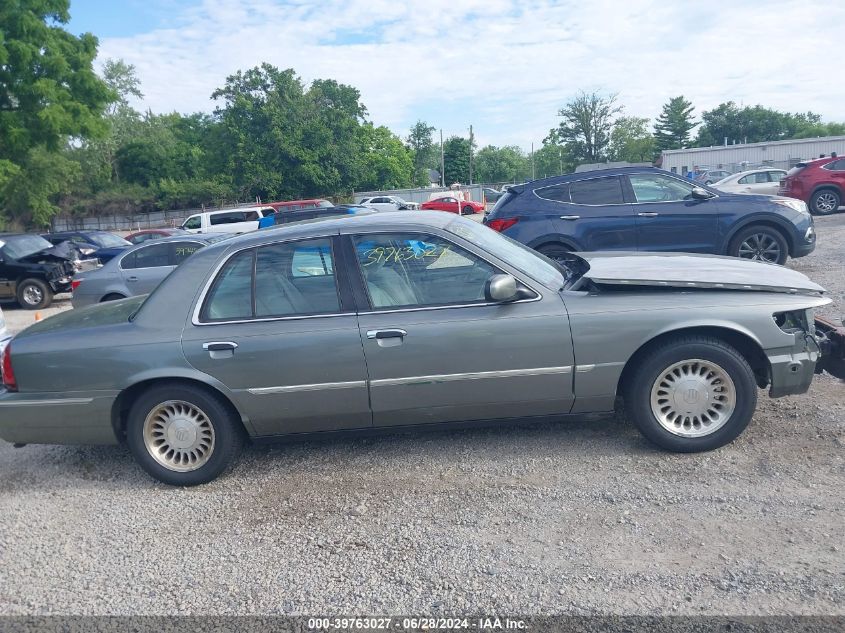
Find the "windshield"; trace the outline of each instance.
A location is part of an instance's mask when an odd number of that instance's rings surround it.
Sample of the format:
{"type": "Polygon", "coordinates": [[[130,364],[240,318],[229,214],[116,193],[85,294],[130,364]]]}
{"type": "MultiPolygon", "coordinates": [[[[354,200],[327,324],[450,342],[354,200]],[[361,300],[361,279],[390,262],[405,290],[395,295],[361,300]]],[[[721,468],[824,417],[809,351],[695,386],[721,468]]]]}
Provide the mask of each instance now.
{"type": "Polygon", "coordinates": [[[317,204],[316,206],[319,207],[325,208],[334,206],[333,203],[327,200],[320,200],[317,204]]]}
{"type": "Polygon", "coordinates": [[[101,248],[120,247],[130,246],[132,244],[124,239],[111,233],[105,232],[93,233],[89,234],[89,240],[101,248]]]}
{"type": "Polygon", "coordinates": [[[3,250],[6,255],[14,259],[19,259],[53,247],[53,245],[45,239],[37,235],[22,235],[18,236],[11,236],[4,238],[5,243],[3,250]]]}
{"type": "Polygon", "coordinates": [[[517,269],[548,286],[559,288],[563,286],[564,278],[563,271],[549,259],[518,242],[493,230],[464,219],[456,219],[446,226],[446,230],[484,248],[512,265],[517,269]]]}

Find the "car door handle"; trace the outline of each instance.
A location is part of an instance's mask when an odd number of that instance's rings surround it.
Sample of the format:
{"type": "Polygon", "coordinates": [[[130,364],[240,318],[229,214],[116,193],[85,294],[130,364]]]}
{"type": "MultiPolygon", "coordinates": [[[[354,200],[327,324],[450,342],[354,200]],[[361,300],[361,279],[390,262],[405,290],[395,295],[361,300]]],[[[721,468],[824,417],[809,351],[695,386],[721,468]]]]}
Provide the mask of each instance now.
{"type": "Polygon", "coordinates": [[[127,278],[128,283],[129,282],[136,282],[138,281],[138,277],[136,276],[131,276],[127,278]]]}
{"type": "Polygon", "coordinates": [[[639,211],[638,216],[643,217],[655,217],[659,216],[659,213],[655,212],[640,212],[639,211]]]}
{"type": "Polygon", "coordinates": [[[202,345],[203,349],[210,352],[230,351],[234,351],[238,347],[237,343],[229,341],[217,341],[213,342],[207,342],[202,345]]]}
{"type": "Polygon", "coordinates": [[[395,338],[402,338],[408,335],[404,329],[394,328],[395,329],[375,330],[370,330],[366,333],[368,339],[375,339],[377,340],[395,338]]]}
{"type": "Polygon", "coordinates": [[[572,221],[580,219],[580,215],[564,215],[559,217],[561,218],[559,219],[570,221],[572,221]]]}

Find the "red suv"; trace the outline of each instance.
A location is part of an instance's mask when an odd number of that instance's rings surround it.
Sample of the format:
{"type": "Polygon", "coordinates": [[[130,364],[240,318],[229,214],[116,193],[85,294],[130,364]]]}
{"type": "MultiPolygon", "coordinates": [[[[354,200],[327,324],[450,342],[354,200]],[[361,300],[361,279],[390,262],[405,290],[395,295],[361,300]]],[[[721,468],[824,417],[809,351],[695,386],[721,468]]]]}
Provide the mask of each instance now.
{"type": "Polygon", "coordinates": [[[799,163],[787,173],[786,177],[780,181],[779,195],[797,198],[806,202],[811,212],[816,215],[828,215],[836,212],[845,199],[845,158],[834,156],[799,163]]]}

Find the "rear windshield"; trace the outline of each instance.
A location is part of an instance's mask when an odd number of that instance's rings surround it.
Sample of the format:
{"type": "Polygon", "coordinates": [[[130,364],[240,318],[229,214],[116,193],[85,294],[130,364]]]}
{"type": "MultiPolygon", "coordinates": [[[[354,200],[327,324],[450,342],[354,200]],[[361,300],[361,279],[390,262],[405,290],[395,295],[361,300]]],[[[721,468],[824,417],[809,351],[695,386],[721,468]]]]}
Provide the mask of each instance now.
{"type": "Polygon", "coordinates": [[[18,259],[54,247],[51,243],[42,237],[37,235],[22,235],[18,236],[9,236],[2,239],[6,244],[2,247],[5,254],[14,259],[18,259]]]}
{"type": "Polygon", "coordinates": [[[114,234],[106,232],[94,233],[89,234],[90,241],[103,248],[118,247],[125,247],[131,245],[128,241],[114,234]]]}
{"type": "Polygon", "coordinates": [[[516,194],[507,191],[498,199],[490,212],[492,214],[505,205],[509,200],[513,198],[516,194]]]}

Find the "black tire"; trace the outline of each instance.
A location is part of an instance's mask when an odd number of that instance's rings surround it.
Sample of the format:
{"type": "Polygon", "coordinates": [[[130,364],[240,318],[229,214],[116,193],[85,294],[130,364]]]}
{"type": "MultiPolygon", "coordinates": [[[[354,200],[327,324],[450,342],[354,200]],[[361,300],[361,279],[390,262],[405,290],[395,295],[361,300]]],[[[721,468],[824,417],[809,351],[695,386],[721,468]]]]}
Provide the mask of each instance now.
{"type": "Polygon", "coordinates": [[[731,256],[783,265],[789,256],[789,249],[787,241],[779,230],[765,225],[752,225],[741,230],[733,237],[729,245],[727,254],[731,256]]]}
{"type": "Polygon", "coordinates": [[[106,302],[118,300],[126,298],[124,295],[117,293],[110,293],[103,297],[100,302],[106,302]]]}
{"type": "Polygon", "coordinates": [[[475,211],[473,207],[466,205],[468,206],[464,206],[461,210],[461,214],[464,215],[470,215],[475,213],[475,211]]]}
{"type": "Polygon", "coordinates": [[[537,248],[538,252],[555,261],[565,263],[572,260],[572,250],[563,244],[548,244],[537,248]]]}
{"type": "Polygon", "coordinates": [[[35,310],[47,308],[52,303],[53,295],[52,290],[48,284],[40,279],[33,278],[29,278],[20,282],[17,286],[16,295],[19,304],[23,309],[35,310]]]}
{"type": "MultiPolygon", "coordinates": [[[[661,448],[676,452],[696,452],[713,450],[729,443],[738,437],[748,425],[756,408],[757,398],[757,387],[753,371],[747,361],[736,349],[719,339],[701,336],[691,336],[671,339],[650,351],[639,361],[624,390],[625,409],[629,417],[646,438],[661,448]],[[686,424],[688,417],[681,423],[677,421],[685,415],[676,417],[673,424],[666,422],[676,430],[671,432],[658,419],[652,404],[652,390],[657,388],[657,381],[675,364],[688,361],[694,369],[696,360],[705,361],[728,375],[733,385],[735,405],[727,419],[708,433],[702,417],[697,428],[692,423],[688,430],[686,424]],[[678,434],[691,431],[704,433],[696,438],[678,434]]],[[[692,390],[685,391],[682,381],[674,397],[692,390]]],[[[700,398],[700,391],[696,391],[695,399],[700,398]]],[[[709,400],[713,395],[706,391],[709,400]]],[[[693,406],[705,406],[696,402],[693,406]]]]}
{"type": "MultiPolygon", "coordinates": [[[[126,435],[128,445],[136,461],[152,477],[166,484],[176,486],[193,486],[210,482],[224,472],[240,451],[243,442],[244,430],[238,418],[220,396],[202,387],[191,385],[162,385],[150,389],[142,394],[132,405],[127,422],[126,435]],[[181,472],[165,466],[154,458],[148,449],[144,437],[144,428],[148,416],[168,402],[178,402],[196,407],[204,414],[207,422],[213,429],[213,439],[207,460],[200,466],[192,470],[181,472]]],[[[168,435],[168,440],[177,438],[168,435]]]]}
{"type": "Polygon", "coordinates": [[[837,212],[842,201],[839,192],[833,189],[820,189],[811,196],[809,203],[809,209],[813,215],[829,215],[837,212]]]}

